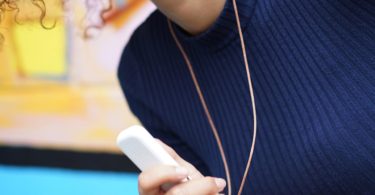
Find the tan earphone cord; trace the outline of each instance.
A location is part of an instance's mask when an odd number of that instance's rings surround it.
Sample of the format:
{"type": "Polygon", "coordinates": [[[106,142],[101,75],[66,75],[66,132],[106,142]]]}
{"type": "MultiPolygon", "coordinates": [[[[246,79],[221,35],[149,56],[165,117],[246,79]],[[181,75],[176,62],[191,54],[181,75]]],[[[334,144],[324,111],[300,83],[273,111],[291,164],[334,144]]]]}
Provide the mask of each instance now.
{"type": "MultiPolygon", "coordinates": [[[[168,20],[169,29],[188,67],[191,76],[193,81],[201,103],[204,109],[204,111],[219,148],[220,154],[223,161],[227,181],[228,185],[228,194],[231,195],[232,193],[232,189],[230,172],[225,154],[220,137],[219,137],[217,129],[208,108],[199,84],[196,77],[194,70],[187,54],[181,44],[175,33],[170,20],[168,20]]],[[[252,143],[247,163],[241,183],[240,187],[237,194],[241,195],[242,193],[247,176],[248,175],[252,160],[256,138],[257,128],[257,118],[254,93],[252,81],[246,51],[246,49],[243,36],[236,0],[232,0],[236,19],[237,26],[239,34],[242,51],[245,66],[247,77],[250,95],[252,104],[253,114],[253,132],[252,143]]]]}

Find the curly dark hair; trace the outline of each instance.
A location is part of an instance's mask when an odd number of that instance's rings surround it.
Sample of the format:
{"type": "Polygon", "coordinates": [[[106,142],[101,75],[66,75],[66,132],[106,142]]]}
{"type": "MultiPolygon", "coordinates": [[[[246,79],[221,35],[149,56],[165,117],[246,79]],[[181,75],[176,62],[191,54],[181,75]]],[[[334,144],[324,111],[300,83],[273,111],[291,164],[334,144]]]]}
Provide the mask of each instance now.
{"type": "MultiPolygon", "coordinates": [[[[4,17],[6,12],[15,12],[15,14],[14,19],[16,23],[18,23],[17,19],[18,13],[19,15],[20,10],[19,6],[20,0],[0,0],[0,25],[4,17]]],[[[44,20],[46,16],[47,10],[46,5],[44,0],[27,0],[25,1],[30,1],[33,5],[39,9],[40,11],[39,21],[41,26],[45,29],[53,29],[56,25],[56,21],[50,26],[48,26],[44,24],[44,20]]],[[[88,11],[85,15],[89,15],[91,12],[91,10],[96,10],[95,6],[98,6],[98,2],[100,0],[85,0],[85,5],[88,11]]],[[[112,9],[112,2],[111,0],[107,0],[108,2],[108,6],[103,6],[101,5],[99,9],[100,9],[99,14],[101,19],[104,21],[104,17],[105,13],[106,13],[112,9]]],[[[84,32],[84,38],[88,38],[90,37],[88,31],[93,28],[101,28],[103,24],[90,24],[85,27],[84,32]]],[[[0,49],[1,49],[4,43],[5,39],[4,35],[0,32],[0,49]]],[[[68,0],[61,0],[62,5],[64,5],[68,0]]],[[[102,3],[104,2],[100,1],[99,4],[102,3]]]]}
{"type": "MultiPolygon", "coordinates": [[[[8,12],[15,12],[15,20],[18,24],[17,17],[20,11],[19,4],[18,6],[19,0],[0,0],[0,23],[1,23],[5,16],[5,13],[8,12]]],[[[51,26],[49,27],[45,25],[43,21],[46,16],[46,6],[44,0],[30,0],[31,3],[40,10],[40,14],[39,21],[42,27],[46,29],[51,29],[55,27],[56,26],[56,22],[51,26]]],[[[3,45],[5,40],[4,35],[0,33],[0,49],[1,49],[3,45]]]]}
{"type": "MultiPolygon", "coordinates": [[[[20,11],[19,7],[17,3],[19,3],[19,0],[0,0],[0,22],[1,22],[3,18],[6,11],[8,11],[12,12],[12,11],[16,12],[15,17],[16,23],[18,14],[20,11]]],[[[52,26],[48,27],[43,23],[44,19],[46,16],[46,6],[44,0],[30,0],[31,3],[40,10],[40,15],[39,20],[42,27],[46,29],[51,29],[55,27],[56,23],[55,22],[52,26]]]]}
{"type": "Polygon", "coordinates": [[[95,24],[94,22],[85,27],[84,32],[83,34],[84,38],[90,38],[89,30],[92,29],[99,29],[103,27],[105,19],[105,17],[104,17],[106,13],[112,10],[112,1],[110,0],[106,0],[108,1],[108,5],[107,6],[103,5],[103,0],[102,1],[98,0],[85,0],[85,5],[88,10],[88,11],[86,14],[86,18],[89,18],[90,12],[95,10],[99,8],[99,12],[94,14],[99,15],[100,19],[101,17],[101,23],[99,24],[95,24]]]}

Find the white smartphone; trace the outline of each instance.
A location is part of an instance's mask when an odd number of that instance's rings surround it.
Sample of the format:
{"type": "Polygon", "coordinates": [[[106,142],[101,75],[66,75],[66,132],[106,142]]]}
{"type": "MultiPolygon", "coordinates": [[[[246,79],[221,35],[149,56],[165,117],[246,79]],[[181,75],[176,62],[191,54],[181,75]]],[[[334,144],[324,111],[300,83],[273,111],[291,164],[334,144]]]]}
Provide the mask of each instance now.
{"type": "MultiPolygon", "coordinates": [[[[166,165],[179,166],[178,164],[163,148],[155,139],[145,128],[141,126],[136,125],[128,128],[124,130],[118,135],[117,140],[117,144],[125,155],[142,171],[143,171],[153,166],[162,164],[166,165]]],[[[174,184],[166,184],[162,186],[163,190],[167,190],[171,188],[174,184]]],[[[181,181],[184,182],[190,179],[189,177],[181,181]]]]}

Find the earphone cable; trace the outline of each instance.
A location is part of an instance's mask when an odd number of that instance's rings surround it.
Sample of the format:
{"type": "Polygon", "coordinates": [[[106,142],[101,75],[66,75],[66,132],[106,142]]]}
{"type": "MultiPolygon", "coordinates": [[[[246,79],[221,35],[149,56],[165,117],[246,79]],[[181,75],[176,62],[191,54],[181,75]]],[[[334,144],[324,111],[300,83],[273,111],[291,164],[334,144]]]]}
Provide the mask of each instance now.
{"type": "MultiPolygon", "coordinates": [[[[168,26],[173,38],[185,61],[188,68],[195,87],[206,116],[217,143],[224,167],[227,181],[228,185],[228,194],[231,195],[232,193],[232,188],[230,172],[228,165],[227,160],[224,149],[215,124],[210,113],[204,97],[199,84],[196,77],[193,67],[187,54],[176,35],[173,28],[170,20],[168,20],[168,26]]],[[[237,194],[241,195],[250,169],[253,157],[255,145],[257,129],[257,117],[255,99],[252,80],[251,77],[245,45],[239,16],[238,11],[236,0],[232,0],[233,2],[234,9],[238,31],[240,39],[241,46],[243,58],[245,66],[248,83],[249,91],[251,99],[253,114],[253,134],[251,147],[249,155],[241,183],[237,194]]]]}

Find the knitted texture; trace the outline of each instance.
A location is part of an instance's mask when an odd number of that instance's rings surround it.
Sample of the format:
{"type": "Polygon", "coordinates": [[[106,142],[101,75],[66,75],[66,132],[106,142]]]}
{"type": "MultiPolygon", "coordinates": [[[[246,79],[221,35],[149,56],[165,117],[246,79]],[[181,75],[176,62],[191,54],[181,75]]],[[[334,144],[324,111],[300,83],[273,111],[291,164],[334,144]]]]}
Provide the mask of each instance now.
{"type": "MultiPolygon", "coordinates": [[[[375,1],[369,0],[299,0],[237,0],[254,86],[258,118],[258,132],[253,161],[243,194],[375,194],[375,1]]],[[[167,18],[157,10],[137,29],[123,53],[118,72],[119,80],[131,109],[149,131],[155,136],[174,148],[182,157],[196,166],[203,174],[225,178],[224,169],[217,146],[185,63],[168,29],[167,18]]],[[[228,0],[216,23],[205,32],[197,36],[190,36],[174,24],[178,37],[190,58],[208,106],[218,130],[227,156],[232,178],[233,192],[237,192],[242,178],[251,144],[252,132],[252,112],[245,71],[232,3],[228,0]]]]}

